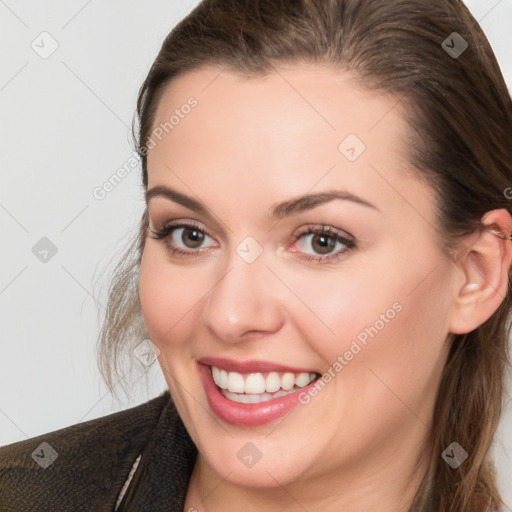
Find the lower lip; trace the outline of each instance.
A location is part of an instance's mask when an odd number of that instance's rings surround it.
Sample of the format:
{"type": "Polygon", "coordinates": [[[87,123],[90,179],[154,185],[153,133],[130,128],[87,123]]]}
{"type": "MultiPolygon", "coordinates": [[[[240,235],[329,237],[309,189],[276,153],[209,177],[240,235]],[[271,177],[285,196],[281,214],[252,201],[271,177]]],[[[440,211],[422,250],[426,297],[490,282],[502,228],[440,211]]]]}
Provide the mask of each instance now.
{"type": "Polygon", "coordinates": [[[247,426],[251,427],[266,424],[285,415],[300,403],[298,399],[299,395],[303,392],[307,392],[309,388],[314,385],[315,381],[295,392],[281,397],[254,404],[246,404],[232,401],[223,396],[219,388],[214,382],[210,367],[198,362],[198,369],[206,393],[207,399],[211,409],[220,419],[230,424],[241,426],[247,426]]]}

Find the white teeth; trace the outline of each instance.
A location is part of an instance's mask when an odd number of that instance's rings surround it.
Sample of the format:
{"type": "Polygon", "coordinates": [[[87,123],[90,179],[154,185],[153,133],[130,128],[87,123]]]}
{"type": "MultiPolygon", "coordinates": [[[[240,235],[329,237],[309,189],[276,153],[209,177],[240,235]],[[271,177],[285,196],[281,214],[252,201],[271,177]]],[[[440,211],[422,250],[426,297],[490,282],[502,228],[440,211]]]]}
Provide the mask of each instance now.
{"type": "Polygon", "coordinates": [[[239,402],[244,403],[252,403],[252,398],[250,395],[240,394],[239,395],[233,394],[234,395],[239,397],[239,402]]]}
{"type": "Polygon", "coordinates": [[[290,390],[295,384],[295,375],[292,373],[287,372],[283,375],[281,383],[281,387],[286,391],[290,390]]]}
{"type": "Polygon", "coordinates": [[[244,396],[248,397],[249,401],[248,403],[258,403],[262,400],[260,400],[260,395],[258,394],[242,394],[239,396],[244,396]]]}
{"type": "Polygon", "coordinates": [[[294,392],[299,388],[294,388],[289,391],[284,391],[282,390],[272,395],[266,393],[250,395],[252,394],[243,394],[232,393],[222,389],[221,393],[227,398],[232,401],[243,403],[259,403],[268,401],[274,398],[278,398],[294,392]]]}
{"type": "Polygon", "coordinates": [[[280,374],[278,372],[241,374],[237,372],[231,372],[212,366],[211,369],[214,382],[222,389],[227,391],[223,394],[227,397],[244,395],[249,398],[243,398],[234,400],[244,403],[256,403],[285,395],[307,385],[316,378],[316,374],[305,372],[297,374],[291,372],[287,372],[280,374]],[[253,398],[258,401],[252,402],[253,398]]]}
{"type": "Polygon", "coordinates": [[[227,389],[228,385],[228,375],[227,371],[223,370],[220,370],[219,378],[219,382],[218,383],[219,387],[224,388],[222,389],[227,389]]]}
{"type": "Polygon", "coordinates": [[[305,372],[298,375],[295,380],[295,384],[299,387],[303,387],[309,384],[315,378],[315,374],[310,374],[313,375],[311,379],[311,375],[305,372]]]}
{"type": "Polygon", "coordinates": [[[281,381],[278,373],[276,372],[270,372],[267,376],[265,382],[265,387],[267,392],[275,392],[279,390],[281,386],[281,381]]]}
{"type": "Polygon", "coordinates": [[[227,389],[231,392],[244,393],[244,380],[243,375],[235,372],[230,372],[228,375],[227,389]]]}
{"type": "Polygon", "coordinates": [[[265,392],[265,380],[261,374],[262,373],[257,373],[253,374],[250,374],[245,380],[244,392],[251,394],[259,394],[265,392]]]}

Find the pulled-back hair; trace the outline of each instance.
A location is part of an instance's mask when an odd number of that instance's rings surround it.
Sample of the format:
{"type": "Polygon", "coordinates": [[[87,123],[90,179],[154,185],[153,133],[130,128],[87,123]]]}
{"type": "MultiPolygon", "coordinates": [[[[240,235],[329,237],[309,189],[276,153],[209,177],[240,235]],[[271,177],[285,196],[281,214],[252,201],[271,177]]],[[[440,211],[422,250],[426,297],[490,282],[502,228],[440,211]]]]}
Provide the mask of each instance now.
{"type": "MultiPolygon", "coordinates": [[[[279,64],[308,63],[321,65],[354,75],[362,88],[395,95],[405,108],[408,130],[408,159],[418,176],[432,186],[437,194],[436,219],[446,255],[456,259],[462,238],[480,229],[482,216],[489,210],[504,208],[512,213],[506,190],[512,183],[512,101],[494,54],[481,28],[460,0],[205,0],[180,21],[165,39],[138,95],[136,149],[141,159],[143,189],[148,189],[147,147],[160,97],[173,79],[204,66],[216,66],[247,75],[269,74],[279,64]],[[446,39],[452,48],[461,37],[469,46],[458,57],[446,51],[446,39]]],[[[489,454],[501,414],[506,371],[509,366],[507,318],[512,304],[509,290],[498,309],[486,322],[468,334],[454,335],[437,396],[428,445],[430,464],[409,512],[481,512],[498,510],[502,503],[496,486],[494,466],[489,454]],[[454,440],[468,450],[468,460],[453,470],[440,455],[454,440]]],[[[138,291],[138,276],[148,223],[147,208],[141,217],[140,228],[119,263],[110,286],[107,309],[98,344],[98,363],[110,390],[121,374],[119,364],[148,335],[142,317],[138,291]]]]}

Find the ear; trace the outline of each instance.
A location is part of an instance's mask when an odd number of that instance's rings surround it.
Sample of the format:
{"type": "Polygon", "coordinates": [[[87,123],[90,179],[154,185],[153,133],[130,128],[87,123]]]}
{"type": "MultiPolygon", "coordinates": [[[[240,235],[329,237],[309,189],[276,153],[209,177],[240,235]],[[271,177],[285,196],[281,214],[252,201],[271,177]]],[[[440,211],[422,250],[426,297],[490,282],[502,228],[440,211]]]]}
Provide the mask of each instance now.
{"type": "Polygon", "coordinates": [[[456,264],[461,276],[457,286],[454,302],[449,321],[449,332],[456,334],[462,334],[470,332],[485,322],[499,307],[506,295],[509,284],[509,271],[512,259],[512,243],[511,239],[512,225],[512,218],[506,209],[488,211],[481,219],[482,229],[479,234],[471,236],[471,242],[456,264]]]}

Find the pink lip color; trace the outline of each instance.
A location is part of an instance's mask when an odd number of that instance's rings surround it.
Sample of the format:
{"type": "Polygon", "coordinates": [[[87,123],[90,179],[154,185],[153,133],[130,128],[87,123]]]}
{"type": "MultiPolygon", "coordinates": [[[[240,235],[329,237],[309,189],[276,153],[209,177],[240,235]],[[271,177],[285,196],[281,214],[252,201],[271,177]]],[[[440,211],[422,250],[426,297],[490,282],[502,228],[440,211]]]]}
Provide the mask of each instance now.
{"type": "Polygon", "coordinates": [[[208,366],[215,366],[228,371],[234,371],[240,373],[262,373],[275,371],[276,372],[283,372],[302,373],[304,372],[311,373],[313,370],[287,366],[266,361],[259,361],[255,360],[249,361],[237,361],[229,359],[217,357],[206,357],[199,359],[198,362],[208,366]]]}
{"type": "Polygon", "coordinates": [[[314,381],[297,392],[256,404],[248,404],[240,403],[229,400],[222,395],[212,376],[210,367],[200,363],[197,366],[206,394],[209,405],[215,414],[222,420],[233,425],[250,427],[262,425],[270,422],[284,415],[300,403],[298,397],[301,392],[306,391],[316,382],[314,381]]]}

